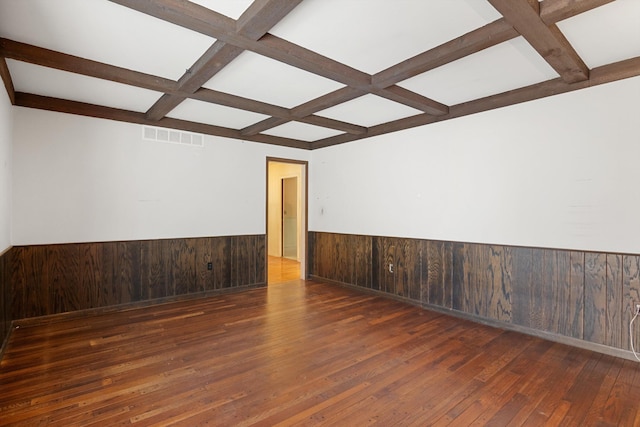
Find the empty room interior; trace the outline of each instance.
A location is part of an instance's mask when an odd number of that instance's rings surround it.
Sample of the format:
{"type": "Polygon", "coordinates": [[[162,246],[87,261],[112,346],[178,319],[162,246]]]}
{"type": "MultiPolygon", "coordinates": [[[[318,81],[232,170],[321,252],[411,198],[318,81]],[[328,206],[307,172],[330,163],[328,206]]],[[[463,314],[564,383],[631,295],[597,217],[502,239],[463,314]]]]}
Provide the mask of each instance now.
{"type": "Polygon", "coordinates": [[[640,426],[640,207],[640,0],[0,0],[0,426],[210,425],[225,426],[320,425],[485,425],[640,426]]]}

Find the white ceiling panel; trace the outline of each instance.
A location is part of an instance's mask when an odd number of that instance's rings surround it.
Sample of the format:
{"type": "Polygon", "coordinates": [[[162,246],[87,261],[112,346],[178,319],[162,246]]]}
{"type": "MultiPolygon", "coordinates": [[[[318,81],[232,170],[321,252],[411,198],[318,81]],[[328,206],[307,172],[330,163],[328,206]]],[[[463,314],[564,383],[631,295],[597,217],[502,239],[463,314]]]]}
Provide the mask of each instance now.
{"type": "Polygon", "coordinates": [[[500,14],[486,1],[471,0],[305,0],[269,32],[362,71],[373,74],[500,18],[500,14]]]}
{"type": "Polygon", "coordinates": [[[297,139],[309,142],[342,134],[343,132],[335,130],[298,122],[289,122],[279,126],[268,130],[262,133],[274,136],[297,139]]]}
{"type": "Polygon", "coordinates": [[[192,3],[195,3],[237,20],[248,7],[252,4],[253,0],[191,0],[192,3]]]}
{"type": "Polygon", "coordinates": [[[629,58],[640,56],[640,0],[618,0],[598,8],[560,22],[558,26],[588,67],[593,68],[629,58]]]}
{"type": "Polygon", "coordinates": [[[8,65],[16,91],[94,104],[140,112],[146,112],[158,99],[162,94],[157,92],[122,84],[26,63],[11,60],[7,60],[8,65]]]}
{"type": "Polygon", "coordinates": [[[447,105],[453,105],[552,79],[557,78],[557,74],[522,37],[519,37],[458,60],[399,83],[403,87],[447,105]]]}
{"type": "Polygon", "coordinates": [[[342,121],[356,124],[367,127],[423,113],[422,111],[370,94],[368,94],[333,107],[324,110],[317,113],[317,115],[342,121]]]}
{"type": "Polygon", "coordinates": [[[155,18],[108,1],[100,0],[1,0],[0,5],[0,36],[73,55],[130,69],[176,80],[214,43],[214,39],[155,18]]]}
{"type": "Polygon", "coordinates": [[[264,119],[268,118],[268,116],[257,113],[242,110],[210,103],[195,100],[187,99],[167,115],[170,117],[194,122],[198,122],[236,129],[241,129],[264,119]]]}
{"type": "Polygon", "coordinates": [[[207,88],[237,95],[284,107],[291,108],[343,87],[339,83],[254,53],[245,51],[203,86],[207,88]]]}

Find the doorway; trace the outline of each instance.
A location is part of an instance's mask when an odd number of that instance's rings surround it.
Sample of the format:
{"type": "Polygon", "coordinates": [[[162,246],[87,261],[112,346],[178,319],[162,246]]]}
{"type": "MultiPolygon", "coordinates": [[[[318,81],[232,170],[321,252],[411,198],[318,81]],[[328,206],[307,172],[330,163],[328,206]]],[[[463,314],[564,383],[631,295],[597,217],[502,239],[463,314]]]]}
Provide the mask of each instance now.
{"type": "Polygon", "coordinates": [[[282,257],[298,261],[298,199],[298,179],[295,175],[294,177],[284,178],[281,179],[281,195],[282,205],[281,228],[282,235],[281,240],[281,251],[282,257]]]}
{"type": "Polygon", "coordinates": [[[266,276],[268,284],[285,282],[306,277],[307,197],[308,182],[307,177],[307,162],[294,160],[275,158],[267,158],[266,224],[267,244],[266,276]]]}

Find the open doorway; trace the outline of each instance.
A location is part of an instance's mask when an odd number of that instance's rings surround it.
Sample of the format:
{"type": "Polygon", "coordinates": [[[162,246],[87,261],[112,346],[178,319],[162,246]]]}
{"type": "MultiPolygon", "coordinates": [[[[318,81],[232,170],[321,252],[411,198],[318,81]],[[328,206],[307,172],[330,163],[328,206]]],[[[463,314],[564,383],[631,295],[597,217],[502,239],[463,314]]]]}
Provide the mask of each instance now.
{"type": "Polygon", "coordinates": [[[267,284],[285,282],[306,277],[307,197],[307,162],[276,158],[267,158],[267,188],[266,207],[267,251],[267,284]]]}

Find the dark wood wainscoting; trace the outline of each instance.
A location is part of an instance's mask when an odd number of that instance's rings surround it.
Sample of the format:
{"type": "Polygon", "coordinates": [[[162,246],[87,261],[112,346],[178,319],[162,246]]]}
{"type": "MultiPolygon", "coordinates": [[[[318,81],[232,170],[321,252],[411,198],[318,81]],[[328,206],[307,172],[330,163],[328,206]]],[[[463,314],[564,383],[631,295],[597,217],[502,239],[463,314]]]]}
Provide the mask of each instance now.
{"type": "Polygon", "coordinates": [[[10,284],[10,260],[12,249],[10,248],[0,253],[0,358],[2,355],[2,350],[11,328],[12,317],[11,300],[12,292],[10,284]]]}
{"type": "MultiPolygon", "coordinates": [[[[599,345],[621,350],[630,350],[629,325],[632,315],[632,304],[640,301],[640,256],[633,254],[602,253],[413,239],[309,232],[309,273],[313,277],[380,291],[423,306],[450,310],[483,321],[517,327],[522,330],[547,336],[566,337],[569,343],[585,342],[588,348],[598,349],[599,345]]],[[[635,332],[634,343],[640,343],[640,326],[635,332]]]]}
{"type": "Polygon", "coordinates": [[[137,241],[19,246],[13,247],[10,265],[11,292],[6,294],[11,298],[11,316],[13,320],[162,299],[242,287],[266,286],[265,267],[265,235],[244,235],[234,236],[172,239],[137,241]],[[212,269],[208,270],[208,263],[212,263],[212,269]]]}

